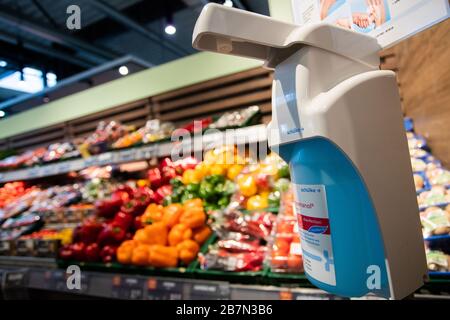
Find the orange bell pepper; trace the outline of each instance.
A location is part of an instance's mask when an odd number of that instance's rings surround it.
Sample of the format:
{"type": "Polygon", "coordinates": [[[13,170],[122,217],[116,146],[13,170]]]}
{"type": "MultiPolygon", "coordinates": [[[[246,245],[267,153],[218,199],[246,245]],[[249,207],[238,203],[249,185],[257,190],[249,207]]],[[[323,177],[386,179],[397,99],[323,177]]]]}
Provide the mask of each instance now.
{"type": "Polygon", "coordinates": [[[175,203],[177,204],[171,204],[168,206],[164,208],[163,213],[162,221],[166,223],[168,227],[172,227],[178,223],[181,216],[183,212],[183,207],[181,204],[175,203]]]}
{"type": "Polygon", "coordinates": [[[202,207],[195,207],[193,208],[185,209],[184,213],[181,215],[180,219],[180,223],[182,223],[186,225],[191,228],[194,228],[199,227],[204,225],[206,221],[206,215],[202,207]]]}
{"type": "Polygon", "coordinates": [[[154,222],[157,222],[162,221],[163,215],[163,207],[154,203],[151,203],[146,209],[144,213],[141,217],[141,221],[143,225],[150,224],[154,222]]]}
{"type": "Polygon", "coordinates": [[[148,265],[149,258],[150,246],[141,244],[134,248],[132,252],[131,263],[134,265],[138,265],[143,266],[148,265]]]}
{"type": "Polygon", "coordinates": [[[144,244],[147,242],[147,236],[144,230],[145,229],[140,229],[138,230],[137,230],[133,238],[133,240],[137,242],[137,243],[144,244]]]}
{"type": "Polygon", "coordinates": [[[176,246],[176,245],[184,240],[190,239],[192,236],[192,229],[187,226],[184,224],[176,224],[170,231],[168,237],[168,241],[170,246],[176,246]]]}
{"type": "Polygon", "coordinates": [[[211,236],[212,232],[211,228],[208,226],[204,225],[193,230],[193,240],[195,240],[198,244],[202,244],[211,236]]]}
{"type": "Polygon", "coordinates": [[[148,259],[148,263],[152,266],[157,267],[176,267],[178,263],[178,253],[177,248],[159,245],[155,245],[150,248],[148,259]]]}
{"type": "Polygon", "coordinates": [[[183,263],[187,265],[195,259],[200,249],[198,243],[192,240],[188,239],[189,240],[185,240],[177,245],[178,254],[179,258],[183,263]]]}
{"type": "Polygon", "coordinates": [[[145,232],[146,238],[145,244],[152,244],[166,245],[168,236],[168,229],[167,225],[163,222],[157,222],[152,224],[145,227],[144,227],[143,231],[145,232]]]}
{"type": "Polygon", "coordinates": [[[125,241],[118,247],[116,255],[118,262],[124,264],[130,264],[132,260],[132,256],[133,252],[134,249],[137,245],[136,241],[132,240],[129,240],[125,241]]]}
{"type": "Polygon", "coordinates": [[[185,211],[191,208],[195,208],[197,207],[201,208],[203,207],[203,203],[202,199],[198,198],[193,198],[195,199],[190,199],[184,202],[183,206],[185,211]]]}

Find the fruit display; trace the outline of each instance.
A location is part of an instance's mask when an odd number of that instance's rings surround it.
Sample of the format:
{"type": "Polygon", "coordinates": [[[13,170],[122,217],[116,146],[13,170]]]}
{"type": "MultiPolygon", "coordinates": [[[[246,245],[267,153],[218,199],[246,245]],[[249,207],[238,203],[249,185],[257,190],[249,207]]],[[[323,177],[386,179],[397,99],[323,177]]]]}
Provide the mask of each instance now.
{"type": "Polygon", "coordinates": [[[297,221],[294,211],[294,198],[292,188],[291,188],[282,194],[280,210],[275,223],[272,233],[272,238],[270,242],[268,255],[267,256],[267,263],[270,267],[272,272],[303,273],[303,260],[297,221]]]}
{"type": "Polygon", "coordinates": [[[223,129],[231,127],[238,127],[243,126],[247,124],[260,112],[260,108],[257,106],[251,106],[240,111],[227,112],[222,115],[209,126],[209,128],[219,129],[223,129]]]}
{"type": "Polygon", "coordinates": [[[2,187],[0,189],[0,210],[3,208],[8,204],[13,201],[17,198],[23,195],[29,191],[29,190],[23,182],[10,182],[12,183],[7,183],[2,187]]]}
{"type": "Polygon", "coordinates": [[[193,133],[200,132],[208,128],[209,126],[213,121],[212,117],[208,117],[200,119],[199,119],[192,121],[177,129],[175,129],[175,134],[181,134],[181,135],[186,131],[190,133],[193,133]]]}
{"type": "Polygon", "coordinates": [[[51,144],[48,148],[45,153],[42,157],[42,162],[46,163],[63,159],[68,159],[78,157],[80,154],[76,147],[75,147],[73,143],[69,142],[65,142],[63,143],[59,143],[51,144]]]}
{"type": "Polygon", "coordinates": [[[81,156],[85,158],[112,150],[138,146],[142,144],[148,144],[168,140],[173,133],[181,135],[188,133],[201,132],[206,129],[211,128],[223,130],[230,127],[239,127],[248,125],[254,122],[255,117],[260,111],[258,106],[252,106],[244,109],[227,113],[224,114],[214,121],[213,117],[207,117],[202,119],[194,120],[178,128],[172,122],[164,122],[158,119],[154,119],[147,121],[143,127],[137,129],[133,126],[128,126],[114,120],[109,122],[101,121],[98,124],[94,132],[85,138],[77,138],[72,141],[68,141],[52,144],[47,147],[41,147],[18,154],[9,151],[4,153],[0,160],[0,171],[13,170],[25,167],[30,167],[49,163],[61,160],[76,158],[81,156]]]}
{"type": "Polygon", "coordinates": [[[436,272],[446,272],[450,271],[450,259],[448,255],[450,251],[450,171],[442,167],[441,163],[431,155],[425,139],[421,136],[413,132],[414,128],[411,121],[409,121],[407,136],[412,166],[414,173],[414,180],[417,193],[417,200],[420,210],[420,218],[423,235],[425,239],[426,255],[429,270],[436,272]]]}
{"type": "Polygon", "coordinates": [[[231,272],[252,272],[261,271],[264,266],[264,258],[266,254],[267,248],[266,244],[270,236],[275,219],[275,215],[269,212],[258,212],[244,213],[238,210],[220,210],[212,213],[213,227],[218,239],[214,244],[210,245],[206,253],[200,253],[199,258],[200,265],[203,270],[217,270],[231,272]]]}
{"type": "Polygon", "coordinates": [[[145,126],[135,131],[127,133],[112,144],[112,148],[115,149],[124,148],[137,145],[141,143],[149,143],[164,140],[170,137],[172,133],[175,128],[174,124],[170,122],[162,122],[158,119],[153,119],[146,122],[145,126]]]}
{"type": "Polygon", "coordinates": [[[38,148],[34,150],[30,150],[18,155],[14,155],[6,158],[0,161],[0,170],[17,169],[26,166],[32,166],[39,163],[44,155],[48,150],[45,148],[38,148]]]}
{"type": "Polygon", "coordinates": [[[124,241],[119,247],[117,251],[117,261],[123,264],[131,264],[141,266],[146,266],[172,268],[179,266],[186,266],[196,259],[201,245],[208,239],[212,232],[210,228],[206,225],[207,218],[201,199],[187,199],[183,204],[171,204],[164,207],[157,204],[149,204],[141,218],[141,226],[136,232],[131,240],[124,241]]]}
{"type": "Polygon", "coordinates": [[[30,212],[26,212],[16,217],[11,217],[7,219],[3,223],[0,228],[0,241],[7,241],[16,239],[21,236],[28,233],[39,230],[44,224],[43,219],[37,214],[30,212]]]}
{"type": "Polygon", "coordinates": [[[446,235],[450,234],[450,207],[444,209],[437,207],[432,206],[427,208],[420,213],[420,217],[422,226],[423,233],[425,238],[435,235],[446,235]]]}
{"type": "MultiPolygon", "coordinates": [[[[191,156],[173,162],[169,157],[148,162],[143,170],[125,174],[118,166],[91,167],[71,176],[71,181],[61,185],[35,185],[19,182],[6,184],[0,187],[0,254],[42,257],[55,257],[68,263],[80,262],[119,267],[134,266],[149,268],[183,268],[201,273],[212,271],[227,274],[240,271],[245,276],[251,272],[277,277],[296,277],[303,272],[303,262],[288,165],[273,152],[257,162],[247,153],[230,144],[204,151],[202,162],[191,156]]],[[[448,255],[447,247],[434,242],[433,237],[450,235],[449,172],[431,155],[424,139],[411,132],[407,134],[409,140],[411,159],[424,237],[426,241],[430,270],[441,271],[446,270],[443,256],[448,255]]],[[[135,130],[113,123],[102,123],[96,132],[85,141],[86,145],[78,149],[89,154],[154,142],[167,138],[174,129],[173,124],[151,120],[142,128],[135,130]]],[[[225,115],[214,122],[210,118],[203,121],[200,129],[239,126],[257,113],[257,108],[248,108],[245,113],[234,112],[225,115]]],[[[24,163],[41,163],[61,159],[74,150],[73,146],[56,144],[39,153],[27,153],[24,163]]],[[[195,132],[194,126],[186,126],[186,131],[195,132]]]]}
{"type": "Polygon", "coordinates": [[[450,203],[450,190],[442,186],[434,186],[429,190],[427,190],[420,193],[417,198],[418,200],[419,207],[424,207],[444,204],[449,203],[450,203]]]}
{"type": "Polygon", "coordinates": [[[430,271],[439,272],[450,272],[450,255],[444,253],[444,252],[440,251],[428,250],[426,253],[428,268],[430,271]]]}
{"type": "Polygon", "coordinates": [[[235,206],[249,210],[261,210],[271,208],[278,209],[280,201],[280,194],[287,189],[290,183],[289,176],[289,169],[287,164],[275,154],[271,152],[263,161],[256,163],[252,163],[245,166],[240,171],[235,177],[237,187],[237,191],[233,196],[232,201],[235,206]]]}
{"type": "Polygon", "coordinates": [[[78,146],[80,153],[83,157],[89,157],[90,155],[97,154],[107,151],[115,141],[127,134],[131,128],[126,127],[115,121],[111,121],[107,123],[103,121],[100,121],[95,131],[89,136],[81,142],[78,146]]]}

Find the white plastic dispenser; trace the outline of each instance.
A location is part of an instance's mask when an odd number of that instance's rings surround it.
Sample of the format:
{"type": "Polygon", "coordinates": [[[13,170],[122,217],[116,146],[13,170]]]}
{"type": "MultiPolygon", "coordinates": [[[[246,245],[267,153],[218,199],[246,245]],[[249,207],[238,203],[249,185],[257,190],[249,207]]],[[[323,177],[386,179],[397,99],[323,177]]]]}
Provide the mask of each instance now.
{"type": "Polygon", "coordinates": [[[265,67],[274,69],[272,101],[272,122],[268,125],[269,146],[289,163],[295,196],[295,210],[298,217],[305,271],[310,281],[318,287],[336,295],[351,297],[360,297],[370,293],[390,299],[402,299],[422,286],[427,270],[417,202],[395,75],[392,71],[379,71],[379,46],[375,38],[324,23],[313,24],[302,27],[273,19],[269,17],[215,4],[208,4],[203,9],[194,28],[193,45],[197,49],[264,60],[265,67]]]}

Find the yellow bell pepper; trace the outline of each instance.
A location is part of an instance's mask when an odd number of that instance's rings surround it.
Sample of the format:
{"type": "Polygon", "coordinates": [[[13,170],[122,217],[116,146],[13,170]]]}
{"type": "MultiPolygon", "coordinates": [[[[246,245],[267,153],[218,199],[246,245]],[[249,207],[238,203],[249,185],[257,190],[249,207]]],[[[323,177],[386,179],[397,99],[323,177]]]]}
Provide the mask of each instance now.
{"type": "Polygon", "coordinates": [[[187,185],[191,183],[198,183],[200,182],[202,178],[198,172],[196,170],[192,169],[188,169],[183,173],[182,180],[183,184],[187,185]]]}
{"type": "Polygon", "coordinates": [[[227,178],[230,180],[234,181],[235,179],[240,173],[243,170],[244,166],[239,164],[234,164],[228,168],[227,174],[227,178]]]}
{"type": "Polygon", "coordinates": [[[211,166],[210,170],[210,174],[213,175],[224,175],[226,171],[226,169],[224,165],[222,164],[215,164],[211,166]]]}
{"type": "Polygon", "coordinates": [[[246,207],[247,210],[259,210],[264,209],[268,207],[268,198],[260,195],[254,195],[247,200],[246,207]]]}
{"type": "Polygon", "coordinates": [[[257,186],[254,178],[252,175],[246,174],[248,175],[241,175],[237,177],[237,183],[240,193],[246,197],[254,196],[257,192],[257,186]]]}
{"type": "Polygon", "coordinates": [[[206,176],[210,174],[210,166],[202,162],[196,166],[194,170],[197,172],[198,176],[202,179],[206,176]]]}

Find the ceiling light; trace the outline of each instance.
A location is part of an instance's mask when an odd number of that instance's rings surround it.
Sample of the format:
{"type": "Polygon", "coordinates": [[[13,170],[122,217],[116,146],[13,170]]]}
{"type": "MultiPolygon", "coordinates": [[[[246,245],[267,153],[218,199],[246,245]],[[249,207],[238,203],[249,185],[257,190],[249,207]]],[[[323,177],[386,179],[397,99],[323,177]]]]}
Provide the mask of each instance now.
{"type": "Polygon", "coordinates": [[[229,7],[233,7],[233,1],[231,0],[225,0],[223,4],[225,6],[229,7]]]}
{"type": "Polygon", "coordinates": [[[120,66],[118,70],[121,75],[124,76],[128,74],[129,73],[129,69],[125,66],[120,66]]]}
{"type": "Polygon", "coordinates": [[[0,111],[0,118],[2,118],[6,116],[6,115],[5,111],[1,110],[0,111]]]}
{"type": "Polygon", "coordinates": [[[3,60],[0,60],[0,67],[6,67],[7,66],[7,62],[3,60]]]}
{"type": "Polygon", "coordinates": [[[169,25],[166,25],[165,29],[165,33],[169,35],[172,35],[176,33],[176,31],[177,31],[175,26],[171,24],[167,24],[169,25]]]}

